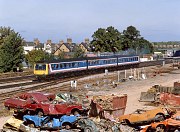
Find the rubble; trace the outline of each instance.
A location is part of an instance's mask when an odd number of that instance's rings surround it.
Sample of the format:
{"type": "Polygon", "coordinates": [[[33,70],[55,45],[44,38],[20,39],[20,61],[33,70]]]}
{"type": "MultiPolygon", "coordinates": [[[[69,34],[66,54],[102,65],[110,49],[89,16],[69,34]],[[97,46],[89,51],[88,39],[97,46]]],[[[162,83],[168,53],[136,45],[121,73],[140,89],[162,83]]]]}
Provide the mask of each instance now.
{"type": "Polygon", "coordinates": [[[90,107],[93,109],[90,109],[89,116],[91,117],[95,117],[100,116],[98,117],[108,119],[112,121],[118,120],[117,119],[119,116],[124,114],[126,106],[127,100],[127,95],[125,94],[123,95],[99,95],[93,96],[93,98],[91,102],[90,107]]]}
{"type": "Polygon", "coordinates": [[[9,118],[6,122],[3,127],[3,131],[5,132],[9,131],[9,128],[11,131],[15,131],[19,130],[20,126],[23,122],[22,120],[18,119],[13,116],[9,118]]]}
{"type": "Polygon", "coordinates": [[[141,92],[140,100],[138,101],[145,102],[159,102],[161,103],[168,102],[164,100],[172,100],[170,101],[171,103],[169,104],[177,104],[174,102],[178,102],[177,105],[179,105],[180,99],[179,101],[180,97],[180,83],[178,82],[174,82],[174,86],[172,87],[168,87],[157,85],[155,85],[149,89],[148,90],[147,92],[141,92]],[[167,99],[164,98],[167,97],[167,99]]]}
{"type": "MultiPolygon", "coordinates": [[[[75,124],[77,125],[71,129],[66,129],[63,127],[52,131],[67,132],[77,132],[82,131],[87,132],[140,132],[143,127],[139,125],[135,126],[134,126],[130,124],[124,124],[120,122],[119,121],[119,117],[124,114],[126,106],[127,100],[127,96],[126,94],[118,95],[113,94],[107,95],[98,95],[99,93],[98,94],[88,98],[87,97],[86,95],[77,95],[69,93],[59,93],[58,95],[57,93],[55,100],[58,100],[58,102],[63,102],[67,104],[72,104],[81,103],[83,107],[86,104],[86,108],[90,108],[89,112],[87,116],[79,116],[75,124]]],[[[24,132],[48,132],[52,130],[45,129],[47,128],[41,130],[40,127],[34,128],[31,127],[25,124],[23,120],[20,120],[14,117],[13,116],[15,124],[7,122],[4,126],[4,132],[11,131],[16,131],[20,130],[24,132]],[[12,124],[10,125],[7,124],[12,124]]],[[[152,88],[147,92],[151,93],[156,93],[167,91],[173,91],[175,88],[177,92],[179,88],[179,83],[175,84],[174,83],[174,88],[167,88],[161,89],[158,85],[152,88]]],[[[52,120],[54,117],[51,114],[50,117],[52,120]]],[[[53,121],[49,122],[53,124],[53,121]]],[[[57,118],[57,115],[54,116],[57,118]]],[[[105,85],[108,86],[110,85],[105,85]]],[[[60,118],[59,121],[61,120],[60,118]]],[[[143,125],[145,124],[140,124],[143,125]]]]}

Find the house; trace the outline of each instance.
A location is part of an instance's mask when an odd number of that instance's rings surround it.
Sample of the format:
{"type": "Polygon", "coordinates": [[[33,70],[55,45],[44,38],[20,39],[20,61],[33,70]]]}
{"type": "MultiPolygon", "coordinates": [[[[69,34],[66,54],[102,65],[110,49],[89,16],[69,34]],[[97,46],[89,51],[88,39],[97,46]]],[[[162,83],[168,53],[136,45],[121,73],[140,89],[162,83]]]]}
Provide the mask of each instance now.
{"type": "Polygon", "coordinates": [[[70,52],[74,52],[76,47],[77,47],[76,43],[72,43],[72,39],[70,38],[68,38],[66,43],[62,42],[64,41],[60,41],[60,43],[56,46],[55,50],[56,49],[54,53],[55,56],[56,54],[56,56],[60,54],[62,52],[69,53],[70,52]]]}
{"type": "Polygon", "coordinates": [[[24,54],[27,54],[28,52],[33,50],[34,48],[34,43],[32,42],[27,42],[25,41],[23,42],[24,54]]]}
{"type": "Polygon", "coordinates": [[[34,49],[39,50],[44,50],[44,46],[42,42],[41,44],[40,42],[37,38],[35,39],[34,40],[34,49]]]}
{"type": "Polygon", "coordinates": [[[50,54],[54,52],[55,50],[55,48],[56,44],[54,42],[53,44],[51,40],[46,40],[48,41],[44,43],[44,51],[50,54]]]}
{"type": "Polygon", "coordinates": [[[82,42],[80,45],[79,43],[79,47],[86,53],[91,51],[91,49],[89,45],[89,44],[82,42]]]}
{"type": "Polygon", "coordinates": [[[24,54],[26,54],[30,51],[34,50],[35,49],[40,50],[38,49],[44,50],[44,46],[43,43],[39,43],[41,42],[37,39],[34,39],[34,42],[29,42],[23,41],[24,54]]]}

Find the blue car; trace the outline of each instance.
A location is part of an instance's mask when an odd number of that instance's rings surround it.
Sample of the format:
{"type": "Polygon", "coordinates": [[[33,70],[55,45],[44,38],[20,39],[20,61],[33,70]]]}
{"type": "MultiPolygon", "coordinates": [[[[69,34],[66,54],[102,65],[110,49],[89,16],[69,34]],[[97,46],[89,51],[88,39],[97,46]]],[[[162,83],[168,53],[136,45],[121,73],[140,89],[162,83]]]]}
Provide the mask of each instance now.
{"type": "Polygon", "coordinates": [[[75,115],[66,116],[68,115],[63,115],[62,117],[58,118],[53,118],[49,116],[42,117],[36,116],[38,115],[33,116],[29,115],[25,115],[24,117],[23,115],[24,124],[29,126],[30,127],[36,127],[50,129],[63,129],[61,128],[69,129],[74,125],[77,120],[79,115],[73,116],[75,115]]]}

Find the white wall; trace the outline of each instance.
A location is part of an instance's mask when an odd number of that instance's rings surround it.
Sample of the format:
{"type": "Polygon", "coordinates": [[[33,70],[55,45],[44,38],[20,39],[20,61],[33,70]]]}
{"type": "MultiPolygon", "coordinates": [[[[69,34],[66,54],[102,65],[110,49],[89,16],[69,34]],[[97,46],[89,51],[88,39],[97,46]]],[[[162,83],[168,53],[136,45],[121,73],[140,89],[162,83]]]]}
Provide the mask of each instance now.
{"type": "Polygon", "coordinates": [[[24,53],[27,54],[28,52],[33,50],[34,48],[34,46],[23,46],[24,50],[24,53]]]}

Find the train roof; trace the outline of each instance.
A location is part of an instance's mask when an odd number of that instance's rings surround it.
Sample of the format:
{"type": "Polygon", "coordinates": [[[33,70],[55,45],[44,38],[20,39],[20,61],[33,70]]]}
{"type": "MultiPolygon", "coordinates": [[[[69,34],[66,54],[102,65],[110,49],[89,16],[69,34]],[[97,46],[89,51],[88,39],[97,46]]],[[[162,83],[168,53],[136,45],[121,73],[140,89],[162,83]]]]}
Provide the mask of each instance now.
{"type": "Polygon", "coordinates": [[[116,55],[114,56],[106,56],[94,57],[90,57],[76,58],[65,59],[61,59],[47,60],[39,61],[36,63],[53,63],[64,62],[77,61],[87,60],[100,59],[104,59],[111,58],[115,57],[113,58],[120,57],[126,57],[137,56],[139,55],[116,55]]]}

